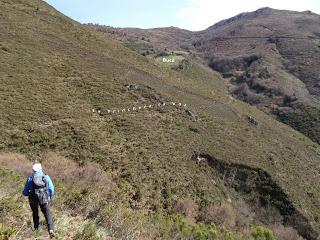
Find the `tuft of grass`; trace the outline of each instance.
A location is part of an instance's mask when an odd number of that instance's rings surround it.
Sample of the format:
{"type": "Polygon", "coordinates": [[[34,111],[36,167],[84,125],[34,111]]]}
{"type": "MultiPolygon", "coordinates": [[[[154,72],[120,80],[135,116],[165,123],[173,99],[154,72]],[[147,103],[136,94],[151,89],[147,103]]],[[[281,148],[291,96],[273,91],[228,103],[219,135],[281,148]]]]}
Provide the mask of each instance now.
{"type": "Polygon", "coordinates": [[[0,239],[2,240],[6,240],[11,239],[11,235],[12,237],[17,230],[13,227],[6,227],[4,224],[0,223],[0,239]]]}

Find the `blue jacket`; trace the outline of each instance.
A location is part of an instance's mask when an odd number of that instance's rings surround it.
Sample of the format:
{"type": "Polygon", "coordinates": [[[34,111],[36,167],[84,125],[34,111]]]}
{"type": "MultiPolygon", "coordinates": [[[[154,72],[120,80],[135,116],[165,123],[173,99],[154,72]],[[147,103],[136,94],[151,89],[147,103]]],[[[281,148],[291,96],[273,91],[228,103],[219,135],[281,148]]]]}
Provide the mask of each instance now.
{"type": "Polygon", "coordinates": [[[24,189],[22,193],[25,196],[29,196],[30,192],[32,188],[33,182],[33,176],[45,176],[45,179],[48,185],[48,189],[50,198],[52,198],[54,194],[54,187],[53,183],[51,179],[48,175],[46,175],[42,172],[35,172],[32,176],[28,177],[28,178],[25,185],[24,189]]]}

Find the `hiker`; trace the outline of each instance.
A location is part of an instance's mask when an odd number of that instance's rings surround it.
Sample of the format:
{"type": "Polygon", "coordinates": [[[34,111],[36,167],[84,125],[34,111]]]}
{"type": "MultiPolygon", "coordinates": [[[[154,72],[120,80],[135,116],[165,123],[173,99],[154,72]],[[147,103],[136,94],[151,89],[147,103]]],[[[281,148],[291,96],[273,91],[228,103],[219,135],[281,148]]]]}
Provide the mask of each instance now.
{"type": "Polygon", "coordinates": [[[41,163],[35,163],[32,168],[33,168],[33,173],[27,180],[22,194],[29,197],[29,202],[33,215],[34,228],[37,232],[39,229],[39,205],[41,210],[45,217],[49,234],[52,239],[54,236],[54,232],[52,218],[50,211],[49,203],[52,198],[54,194],[54,186],[49,176],[43,173],[41,163]]]}

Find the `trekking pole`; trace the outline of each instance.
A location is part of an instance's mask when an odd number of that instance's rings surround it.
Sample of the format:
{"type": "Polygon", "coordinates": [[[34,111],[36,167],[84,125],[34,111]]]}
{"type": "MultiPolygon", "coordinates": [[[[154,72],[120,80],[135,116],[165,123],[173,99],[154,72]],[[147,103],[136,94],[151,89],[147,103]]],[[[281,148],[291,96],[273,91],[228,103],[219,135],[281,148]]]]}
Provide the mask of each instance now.
{"type": "Polygon", "coordinates": [[[17,232],[16,231],[15,237],[17,238],[18,235],[20,231],[21,231],[25,224],[25,221],[17,232]]]}

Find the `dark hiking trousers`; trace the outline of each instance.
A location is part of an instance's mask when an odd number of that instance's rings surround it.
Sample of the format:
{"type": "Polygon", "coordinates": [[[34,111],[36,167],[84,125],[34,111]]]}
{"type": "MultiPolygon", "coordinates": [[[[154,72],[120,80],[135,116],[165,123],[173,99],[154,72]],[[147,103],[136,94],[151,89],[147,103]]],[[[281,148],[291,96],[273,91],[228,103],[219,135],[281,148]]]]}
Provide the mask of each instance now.
{"type": "Polygon", "coordinates": [[[29,201],[30,206],[32,210],[33,216],[34,227],[35,229],[39,229],[39,205],[41,210],[41,211],[45,217],[47,225],[48,231],[53,230],[53,225],[52,218],[50,210],[49,203],[42,205],[40,205],[38,201],[30,198],[29,201]]]}

